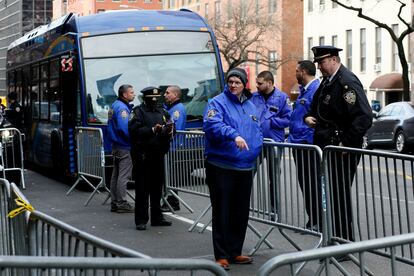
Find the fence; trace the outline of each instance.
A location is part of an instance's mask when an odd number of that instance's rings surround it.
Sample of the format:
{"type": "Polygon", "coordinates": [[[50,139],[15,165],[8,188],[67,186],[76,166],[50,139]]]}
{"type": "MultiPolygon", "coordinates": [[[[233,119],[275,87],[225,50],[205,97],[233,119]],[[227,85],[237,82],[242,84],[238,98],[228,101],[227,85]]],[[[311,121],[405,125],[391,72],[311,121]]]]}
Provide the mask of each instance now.
{"type": "Polygon", "coordinates": [[[19,185],[25,190],[25,184],[23,154],[23,149],[22,134],[18,129],[14,128],[4,128],[0,130],[0,160],[2,168],[3,173],[2,177],[8,179],[12,182],[14,182],[19,185]]]}
{"type": "Polygon", "coordinates": [[[77,158],[78,176],[76,181],[65,195],[69,195],[82,180],[93,190],[84,205],[87,206],[94,196],[102,189],[110,194],[110,190],[106,187],[105,176],[105,159],[103,137],[102,130],[98,128],[77,127],[76,130],[77,152],[77,158]]]}
{"type": "MultiPolygon", "coordinates": [[[[324,149],[324,164],[326,179],[328,234],[328,243],[368,240],[413,232],[414,228],[414,215],[412,211],[414,202],[413,182],[414,168],[414,156],[386,152],[336,147],[331,146],[324,149]],[[339,213],[343,220],[337,220],[339,213]],[[339,171],[337,165],[341,165],[341,171],[339,171]],[[355,176],[351,175],[354,170],[355,176]]],[[[395,253],[397,258],[401,260],[411,262],[414,257],[412,244],[398,247],[395,253]]],[[[378,254],[389,256],[389,252],[379,251],[378,254]]]]}
{"type": "MultiPolygon", "coordinates": [[[[414,202],[414,169],[413,156],[383,152],[339,147],[326,147],[323,152],[315,146],[284,143],[274,143],[265,141],[262,153],[258,160],[257,170],[252,191],[250,219],[271,226],[265,234],[255,233],[261,238],[249,254],[254,254],[272,231],[277,228],[286,239],[298,250],[302,250],[287,233],[284,228],[321,237],[315,247],[347,242],[367,240],[412,232],[414,228],[414,214],[410,211],[414,202]]],[[[167,156],[167,173],[170,177],[167,188],[209,197],[204,175],[202,132],[180,132],[178,137],[181,154],[175,147],[167,156]],[[180,168],[177,164],[182,164],[180,168]]],[[[410,262],[413,258],[413,249],[411,245],[401,246],[395,253],[399,260],[410,262]]],[[[208,212],[210,205],[202,213],[193,226],[208,212]]],[[[389,257],[389,252],[379,251],[376,253],[389,257]]]]}
{"type": "MultiPolygon", "coordinates": [[[[259,241],[249,254],[254,254],[262,244],[266,243],[268,247],[274,248],[265,238],[276,228],[296,249],[301,250],[300,246],[282,229],[299,231],[320,237],[318,242],[313,246],[318,247],[322,242],[322,214],[318,211],[321,204],[321,197],[318,193],[318,176],[321,170],[322,152],[317,146],[281,143],[265,141],[263,151],[257,162],[257,171],[252,192],[250,207],[250,220],[266,224],[272,226],[262,235],[250,222],[248,227],[259,237],[259,241]],[[311,169],[307,170],[305,165],[312,163],[316,165],[311,169]],[[309,209],[309,220],[306,215],[306,208],[309,209]],[[313,223],[307,229],[307,220],[313,223]],[[302,168],[297,171],[296,167],[302,168]],[[302,191],[305,197],[301,196],[302,191]]],[[[204,155],[204,132],[179,131],[172,142],[172,146],[166,157],[166,176],[167,190],[171,191],[182,202],[184,201],[173,192],[176,190],[209,198],[209,192],[205,180],[204,155]]],[[[191,232],[206,215],[212,206],[208,204],[189,229],[191,232]]],[[[211,221],[210,218],[199,231],[204,231],[211,221]]]]}
{"type": "Polygon", "coordinates": [[[206,270],[216,275],[226,275],[223,269],[212,261],[193,259],[153,259],[144,254],[112,243],[89,234],[33,209],[16,185],[0,178],[0,208],[2,222],[0,226],[1,234],[0,275],[103,275],[135,275],[139,272],[144,273],[144,269],[151,275],[155,275],[160,271],[180,271],[178,275],[193,274],[199,270],[206,270]],[[8,214],[16,216],[7,219],[8,214]]]}
{"type": "MultiPolygon", "coordinates": [[[[414,233],[400,235],[340,245],[314,249],[298,252],[280,255],[269,260],[259,269],[257,276],[278,275],[298,275],[303,268],[300,264],[307,262],[313,265],[313,269],[302,273],[309,275],[321,275],[324,270],[326,275],[336,275],[340,274],[345,275],[403,275],[408,271],[413,271],[402,266],[402,264],[397,262],[396,253],[399,247],[414,243],[414,233]],[[379,250],[390,252],[390,259],[373,259],[370,252],[378,252],[379,250]],[[342,256],[347,256],[356,264],[358,264],[358,270],[352,265],[346,265],[337,261],[342,256]],[[374,265],[369,266],[368,262],[374,265]],[[317,261],[312,263],[311,261],[317,261]]],[[[409,265],[414,265],[414,262],[409,262],[409,265]]]]}
{"type": "MultiPolygon", "coordinates": [[[[29,271],[31,276],[44,275],[144,275],[158,275],[159,272],[167,272],[160,275],[198,275],[196,271],[207,271],[214,275],[223,276],[228,275],[221,267],[217,266],[214,262],[206,260],[170,259],[148,259],[126,258],[106,258],[98,257],[94,258],[88,257],[84,258],[76,257],[49,257],[17,256],[0,256],[0,275],[4,275],[13,269],[20,269],[20,272],[26,272],[27,276],[29,271]]],[[[205,272],[200,275],[206,275],[205,272]]]]}

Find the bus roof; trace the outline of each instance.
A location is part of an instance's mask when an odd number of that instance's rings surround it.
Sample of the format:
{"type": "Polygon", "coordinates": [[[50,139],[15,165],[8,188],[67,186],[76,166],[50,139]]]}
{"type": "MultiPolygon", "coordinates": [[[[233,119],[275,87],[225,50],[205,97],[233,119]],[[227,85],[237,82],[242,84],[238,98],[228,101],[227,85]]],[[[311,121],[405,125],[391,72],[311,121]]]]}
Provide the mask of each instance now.
{"type": "Polygon", "coordinates": [[[145,29],[146,30],[155,30],[161,28],[165,30],[200,30],[200,28],[208,28],[208,26],[202,18],[197,14],[187,10],[177,11],[166,11],[144,10],[127,10],[125,11],[100,13],[88,16],[77,17],[77,31],[80,33],[89,33],[89,35],[112,32],[124,32],[133,28],[136,32],[145,29]]]}
{"type": "Polygon", "coordinates": [[[10,49],[43,35],[48,32],[66,25],[65,30],[69,32],[92,35],[132,31],[139,31],[143,30],[147,31],[156,30],[205,30],[209,28],[204,19],[197,14],[189,10],[183,9],[179,11],[136,10],[129,10],[113,12],[107,12],[84,16],[76,16],[71,13],[56,20],[47,25],[40,26],[27,33],[22,37],[16,40],[9,45],[8,49],[10,49]]]}

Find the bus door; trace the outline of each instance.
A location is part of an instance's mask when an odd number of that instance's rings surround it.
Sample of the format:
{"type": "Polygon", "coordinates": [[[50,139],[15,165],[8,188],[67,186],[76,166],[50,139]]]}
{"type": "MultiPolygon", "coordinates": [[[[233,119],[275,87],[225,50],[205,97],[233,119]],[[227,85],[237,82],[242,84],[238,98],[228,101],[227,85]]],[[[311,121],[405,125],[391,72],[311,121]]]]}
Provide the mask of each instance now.
{"type": "Polygon", "coordinates": [[[77,56],[72,52],[69,54],[60,57],[61,80],[62,102],[62,127],[63,139],[62,143],[63,159],[63,168],[66,168],[66,175],[73,175],[76,171],[76,155],[75,132],[77,117],[77,100],[79,93],[78,94],[79,73],[77,63],[77,56]]]}

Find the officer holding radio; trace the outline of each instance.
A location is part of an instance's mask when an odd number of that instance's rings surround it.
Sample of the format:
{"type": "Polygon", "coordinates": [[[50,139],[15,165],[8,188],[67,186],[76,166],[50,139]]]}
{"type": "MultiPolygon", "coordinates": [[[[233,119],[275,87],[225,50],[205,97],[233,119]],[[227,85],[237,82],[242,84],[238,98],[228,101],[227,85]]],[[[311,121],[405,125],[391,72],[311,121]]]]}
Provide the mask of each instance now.
{"type": "Polygon", "coordinates": [[[160,203],[162,192],[162,188],[164,181],[164,155],[168,152],[170,145],[170,141],[175,133],[175,125],[170,119],[169,113],[159,106],[160,91],[155,87],[148,87],[141,90],[143,97],[143,103],[132,110],[129,120],[129,132],[131,140],[131,154],[133,162],[133,177],[135,181],[136,188],[135,207],[135,222],[137,230],[146,230],[147,221],[151,218],[151,226],[170,226],[172,223],[164,218],[160,208],[160,203]],[[150,207],[150,218],[148,214],[149,205],[150,207]]]}

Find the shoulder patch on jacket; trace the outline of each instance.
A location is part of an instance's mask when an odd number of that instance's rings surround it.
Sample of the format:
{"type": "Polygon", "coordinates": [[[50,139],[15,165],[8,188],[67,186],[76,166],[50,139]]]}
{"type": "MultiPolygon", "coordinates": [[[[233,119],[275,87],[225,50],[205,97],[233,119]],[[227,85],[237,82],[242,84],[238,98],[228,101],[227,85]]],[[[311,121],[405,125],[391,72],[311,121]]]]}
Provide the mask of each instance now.
{"type": "Polygon", "coordinates": [[[178,120],[180,116],[180,112],[177,110],[173,112],[173,116],[175,120],[178,120]]]}
{"type": "Polygon", "coordinates": [[[354,90],[350,90],[346,92],[343,96],[343,97],[348,104],[354,105],[356,101],[356,92],[354,90]]]}
{"type": "Polygon", "coordinates": [[[121,115],[122,118],[124,119],[128,117],[128,112],[126,110],[122,110],[121,115]]]}
{"type": "Polygon", "coordinates": [[[210,109],[207,114],[207,117],[210,118],[214,117],[216,115],[216,111],[214,109],[210,109]]]}

